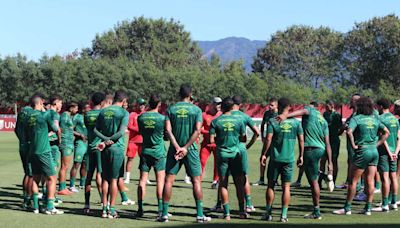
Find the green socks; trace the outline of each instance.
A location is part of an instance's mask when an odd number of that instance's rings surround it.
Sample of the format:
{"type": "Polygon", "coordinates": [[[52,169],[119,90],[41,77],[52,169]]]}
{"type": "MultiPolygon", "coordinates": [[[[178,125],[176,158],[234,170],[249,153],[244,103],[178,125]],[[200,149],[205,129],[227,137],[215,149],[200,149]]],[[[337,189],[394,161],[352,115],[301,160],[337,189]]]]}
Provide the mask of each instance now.
{"type": "Polygon", "coordinates": [[[382,207],[385,206],[387,206],[389,203],[389,198],[387,197],[383,197],[382,203],[382,207]]]}
{"type": "Polygon", "coordinates": [[[364,211],[371,211],[372,207],[372,203],[371,202],[367,202],[364,209],[366,210],[364,211]]]}
{"type": "Polygon", "coordinates": [[[252,206],[251,197],[250,195],[245,195],[246,207],[251,207],[252,206]]]}
{"type": "Polygon", "coordinates": [[[35,210],[39,209],[39,204],[38,193],[33,193],[33,207],[35,210]]]}
{"type": "Polygon", "coordinates": [[[202,200],[196,200],[196,205],[197,217],[201,217],[205,216],[203,214],[203,204],[202,200]]]}
{"type": "Polygon", "coordinates": [[[351,211],[351,203],[347,201],[346,200],[344,208],[346,212],[349,211],[351,211]]]}
{"type": "Polygon", "coordinates": [[[55,199],[50,199],[50,197],[47,201],[47,210],[51,210],[54,209],[54,203],[55,199]]]}
{"type": "Polygon", "coordinates": [[[271,215],[272,211],[272,205],[268,205],[267,203],[266,208],[266,215],[271,215]]]}
{"type": "Polygon", "coordinates": [[[116,206],[111,206],[110,209],[110,213],[111,215],[115,215],[116,214],[115,207],[116,206]]]}
{"type": "Polygon", "coordinates": [[[128,201],[128,198],[126,192],[121,191],[120,194],[123,202],[126,201],[128,201]]]}
{"type": "Polygon", "coordinates": [[[392,204],[396,204],[397,202],[397,194],[393,194],[392,197],[392,204]]]}
{"type": "Polygon", "coordinates": [[[76,181],[75,177],[71,177],[70,180],[70,186],[71,188],[75,186],[75,179],[76,181]]]}
{"type": "Polygon", "coordinates": [[[381,188],[381,182],[375,182],[375,188],[376,190],[380,190],[381,188]]]}
{"type": "Polygon", "coordinates": [[[229,203],[222,205],[223,207],[224,214],[225,216],[229,216],[230,214],[230,210],[229,203]]]}
{"type": "Polygon", "coordinates": [[[321,215],[320,210],[320,206],[315,206],[313,212],[314,215],[320,216],[321,215]]]}
{"type": "Polygon", "coordinates": [[[287,214],[288,208],[286,207],[282,207],[282,212],[281,217],[283,218],[287,218],[287,214]]]}
{"type": "Polygon", "coordinates": [[[163,204],[162,199],[158,199],[158,211],[159,213],[163,211],[163,204]]]}
{"type": "Polygon", "coordinates": [[[138,209],[139,211],[143,211],[143,200],[138,200],[138,209]]]}
{"type": "Polygon", "coordinates": [[[163,202],[163,206],[162,215],[164,216],[168,216],[169,202],[163,202]]]}
{"type": "Polygon", "coordinates": [[[87,177],[82,177],[80,178],[80,182],[79,186],[82,186],[80,187],[85,186],[86,178],[87,177]]]}
{"type": "Polygon", "coordinates": [[[59,189],[60,191],[66,189],[66,182],[59,182],[59,189]]]}

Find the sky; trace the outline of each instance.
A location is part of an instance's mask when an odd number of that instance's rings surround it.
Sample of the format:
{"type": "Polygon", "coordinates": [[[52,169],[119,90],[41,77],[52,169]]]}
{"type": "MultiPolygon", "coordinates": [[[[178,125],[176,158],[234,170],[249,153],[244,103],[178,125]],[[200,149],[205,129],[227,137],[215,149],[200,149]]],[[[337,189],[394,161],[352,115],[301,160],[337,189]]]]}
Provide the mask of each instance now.
{"type": "Polygon", "coordinates": [[[394,13],[400,17],[400,1],[394,0],[330,0],[291,0],[158,0],[24,0],[0,0],[0,57],[20,53],[35,61],[44,54],[51,55],[64,55],[83,48],[90,47],[95,35],[107,31],[120,21],[141,16],[153,18],[173,18],[183,24],[186,30],[190,32],[193,40],[216,40],[230,36],[243,37],[253,40],[268,40],[277,30],[283,30],[291,25],[328,26],[340,32],[346,32],[352,29],[355,22],[362,22],[376,16],[383,16],[394,13]]]}

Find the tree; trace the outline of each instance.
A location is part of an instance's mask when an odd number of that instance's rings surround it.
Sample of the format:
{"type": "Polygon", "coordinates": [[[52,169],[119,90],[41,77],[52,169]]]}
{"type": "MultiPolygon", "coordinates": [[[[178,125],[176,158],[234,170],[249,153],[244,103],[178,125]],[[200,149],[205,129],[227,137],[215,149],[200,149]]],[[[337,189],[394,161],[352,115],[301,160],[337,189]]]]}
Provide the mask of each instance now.
{"type": "Polygon", "coordinates": [[[350,73],[351,77],[355,84],[360,85],[364,88],[372,88],[373,90],[377,90],[380,81],[384,80],[389,83],[397,85],[400,83],[400,54],[399,50],[400,44],[400,21],[398,17],[394,15],[390,15],[383,17],[376,17],[366,22],[357,23],[352,31],[349,32],[345,39],[345,43],[342,61],[350,73]]]}
{"type": "Polygon", "coordinates": [[[313,85],[316,89],[322,81],[329,82],[333,80],[337,80],[341,74],[338,58],[340,56],[343,43],[343,38],[341,34],[326,27],[321,27],[316,29],[308,26],[293,26],[282,32],[283,31],[279,31],[272,36],[271,40],[267,42],[265,48],[259,49],[252,65],[254,72],[260,72],[271,71],[289,78],[306,85],[313,85]]]}

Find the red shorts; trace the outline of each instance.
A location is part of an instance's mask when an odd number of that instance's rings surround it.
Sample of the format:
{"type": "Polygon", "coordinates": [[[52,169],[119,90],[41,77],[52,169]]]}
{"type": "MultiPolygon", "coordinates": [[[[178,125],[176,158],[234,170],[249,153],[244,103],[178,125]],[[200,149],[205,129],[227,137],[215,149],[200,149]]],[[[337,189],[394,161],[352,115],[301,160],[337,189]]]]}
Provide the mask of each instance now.
{"type": "Polygon", "coordinates": [[[134,158],[138,152],[139,156],[140,156],[142,149],[142,143],[138,143],[130,142],[129,141],[126,153],[126,156],[129,158],[134,158]]]}

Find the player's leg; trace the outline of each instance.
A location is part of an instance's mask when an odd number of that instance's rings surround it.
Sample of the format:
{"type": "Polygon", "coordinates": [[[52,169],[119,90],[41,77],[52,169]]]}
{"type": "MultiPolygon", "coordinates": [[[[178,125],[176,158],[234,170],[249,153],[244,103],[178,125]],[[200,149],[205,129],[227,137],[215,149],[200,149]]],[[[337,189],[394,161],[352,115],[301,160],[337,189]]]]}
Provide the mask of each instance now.
{"type": "Polygon", "coordinates": [[[278,178],[279,174],[278,168],[276,162],[270,159],[269,161],[267,173],[268,182],[268,186],[266,192],[266,210],[265,214],[262,219],[268,221],[272,221],[272,205],[274,201],[275,196],[274,191],[275,184],[278,178]]]}
{"type": "Polygon", "coordinates": [[[205,169],[206,164],[211,154],[211,150],[206,146],[208,145],[203,145],[202,143],[200,151],[201,172],[202,178],[203,180],[203,177],[205,169]]]}
{"type": "Polygon", "coordinates": [[[304,173],[304,166],[301,166],[299,169],[297,180],[293,183],[292,182],[291,187],[301,187],[301,183],[302,177],[304,173]]]}
{"type": "Polygon", "coordinates": [[[250,215],[246,212],[247,209],[247,212],[249,208],[246,204],[245,206],[245,201],[247,202],[249,195],[244,196],[249,192],[246,192],[246,187],[249,187],[248,179],[246,175],[248,170],[248,168],[242,166],[247,165],[247,156],[245,157],[244,158],[243,154],[238,154],[235,158],[230,160],[229,167],[229,169],[233,177],[236,189],[236,193],[238,201],[239,207],[239,215],[241,219],[245,219],[249,218],[250,215]]]}
{"type": "Polygon", "coordinates": [[[392,211],[393,210],[398,210],[397,203],[398,182],[397,175],[397,171],[396,162],[391,161],[391,169],[389,174],[391,183],[391,189],[390,191],[391,193],[389,198],[392,211]]]}
{"type": "Polygon", "coordinates": [[[69,168],[71,162],[73,158],[73,150],[72,148],[62,147],[61,150],[62,153],[61,166],[59,173],[59,190],[58,194],[61,195],[70,195],[71,193],[66,187],[66,174],[69,168]]]}
{"type": "Polygon", "coordinates": [[[193,195],[196,202],[196,211],[197,215],[196,220],[199,223],[207,222],[211,220],[211,218],[210,217],[206,217],[203,212],[203,196],[201,178],[201,165],[199,153],[197,150],[189,150],[187,156],[182,159],[183,162],[185,166],[186,171],[191,178],[193,190],[193,195]]]}
{"type": "Polygon", "coordinates": [[[76,162],[74,161],[73,165],[70,171],[70,185],[69,189],[70,191],[76,193],[80,191],[76,188],[75,189],[75,184],[77,171],[79,168],[81,164],[78,162],[76,162]]]}
{"type": "Polygon", "coordinates": [[[217,166],[217,160],[216,147],[212,148],[211,149],[211,150],[213,154],[213,183],[212,188],[214,185],[217,190],[218,188],[219,178],[217,166]]]}
{"type": "Polygon", "coordinates": [[[163,196],[163,192],[165,181],[165,169],[166,159],[164,158],[159,158],[161,159],[157,160],[154,166],[154,170],[156,174],[156,179],[157,183],[156,190],[156,194],[158,205],[158,213],[159,217],[162,216],[163,206],[163,202],[162,198],[163,196]]]}
{"type": "Polygon", "coordinates": [[[124,183],[129,184],[130,182],[130,173],[132,168],[133,160],[136,155],[138,148],[136,144],[132,142],[129,142],[128,145],[126,153],[127,159],[125,170],[125,178],[124,183]]]}
{"type": "Polygon", "coordinates": [[[319,166],[321,158],[325,155],[325,151],[323,149],[306,147],[305,149],[304,156],[304,168],[306,175],[308,181],[310,185],[312,195],[313,203],[314,208],[312,213],[310,214],[305,215],[305,218],[314,219],[319,219],[321,218],[319,201],[320,201],[320,184],[318,183],[319,177],[319,166]]]}
{"type": "Polygon", "coordinates": [[[39,184],[41,180],[41,175],[39,174],[35,174],[33,175],[32,188],[32,193],[33,207],[33,211],[35,214],[39,213],[39,184]]]}
{"type": "MultiPolygon", "coordinates": [[[[241,163],[240,165],[245,176],[244,189],[244,193],[245,201],[246,205],[245,205],[247,213],[248,212],[254,212],[255,210],[255,208],[252,203],[251,198],[251,189],[249,180],[248,175],[249,171],[248,160],[248,155],[245,147],[242,147],[241,150],[241,163]]],[[[236,165],[235,169],[239,166],[239,165],[240,164],[236,165]]]]}
{"type": "Polygon", "coordinates": [[[140,177],[139,182],[137,190],[138,208],[138,210],[136,216],[138,217],[142,217],[144,212],[143,207],[144,198],[146,194],[146,185],[149,174],[150,169],[151,167],[150,162],[151,157],[149,156],[140,156],[140,165],[139,163],[140,177]]]}
{"type": "MultiPolygon", "coordinates": [[[[282,189],[282,209],[280,222],[286,222],[288,221],[287,214],[291,196],[290,194],[290,190],[294,167],[294,163],[292,162],[290,163],[279,163],[278,169],[278,173],[281,175],[282,189]]],[[[317,182],[317,179],[314,180],[317,182]]]]}

